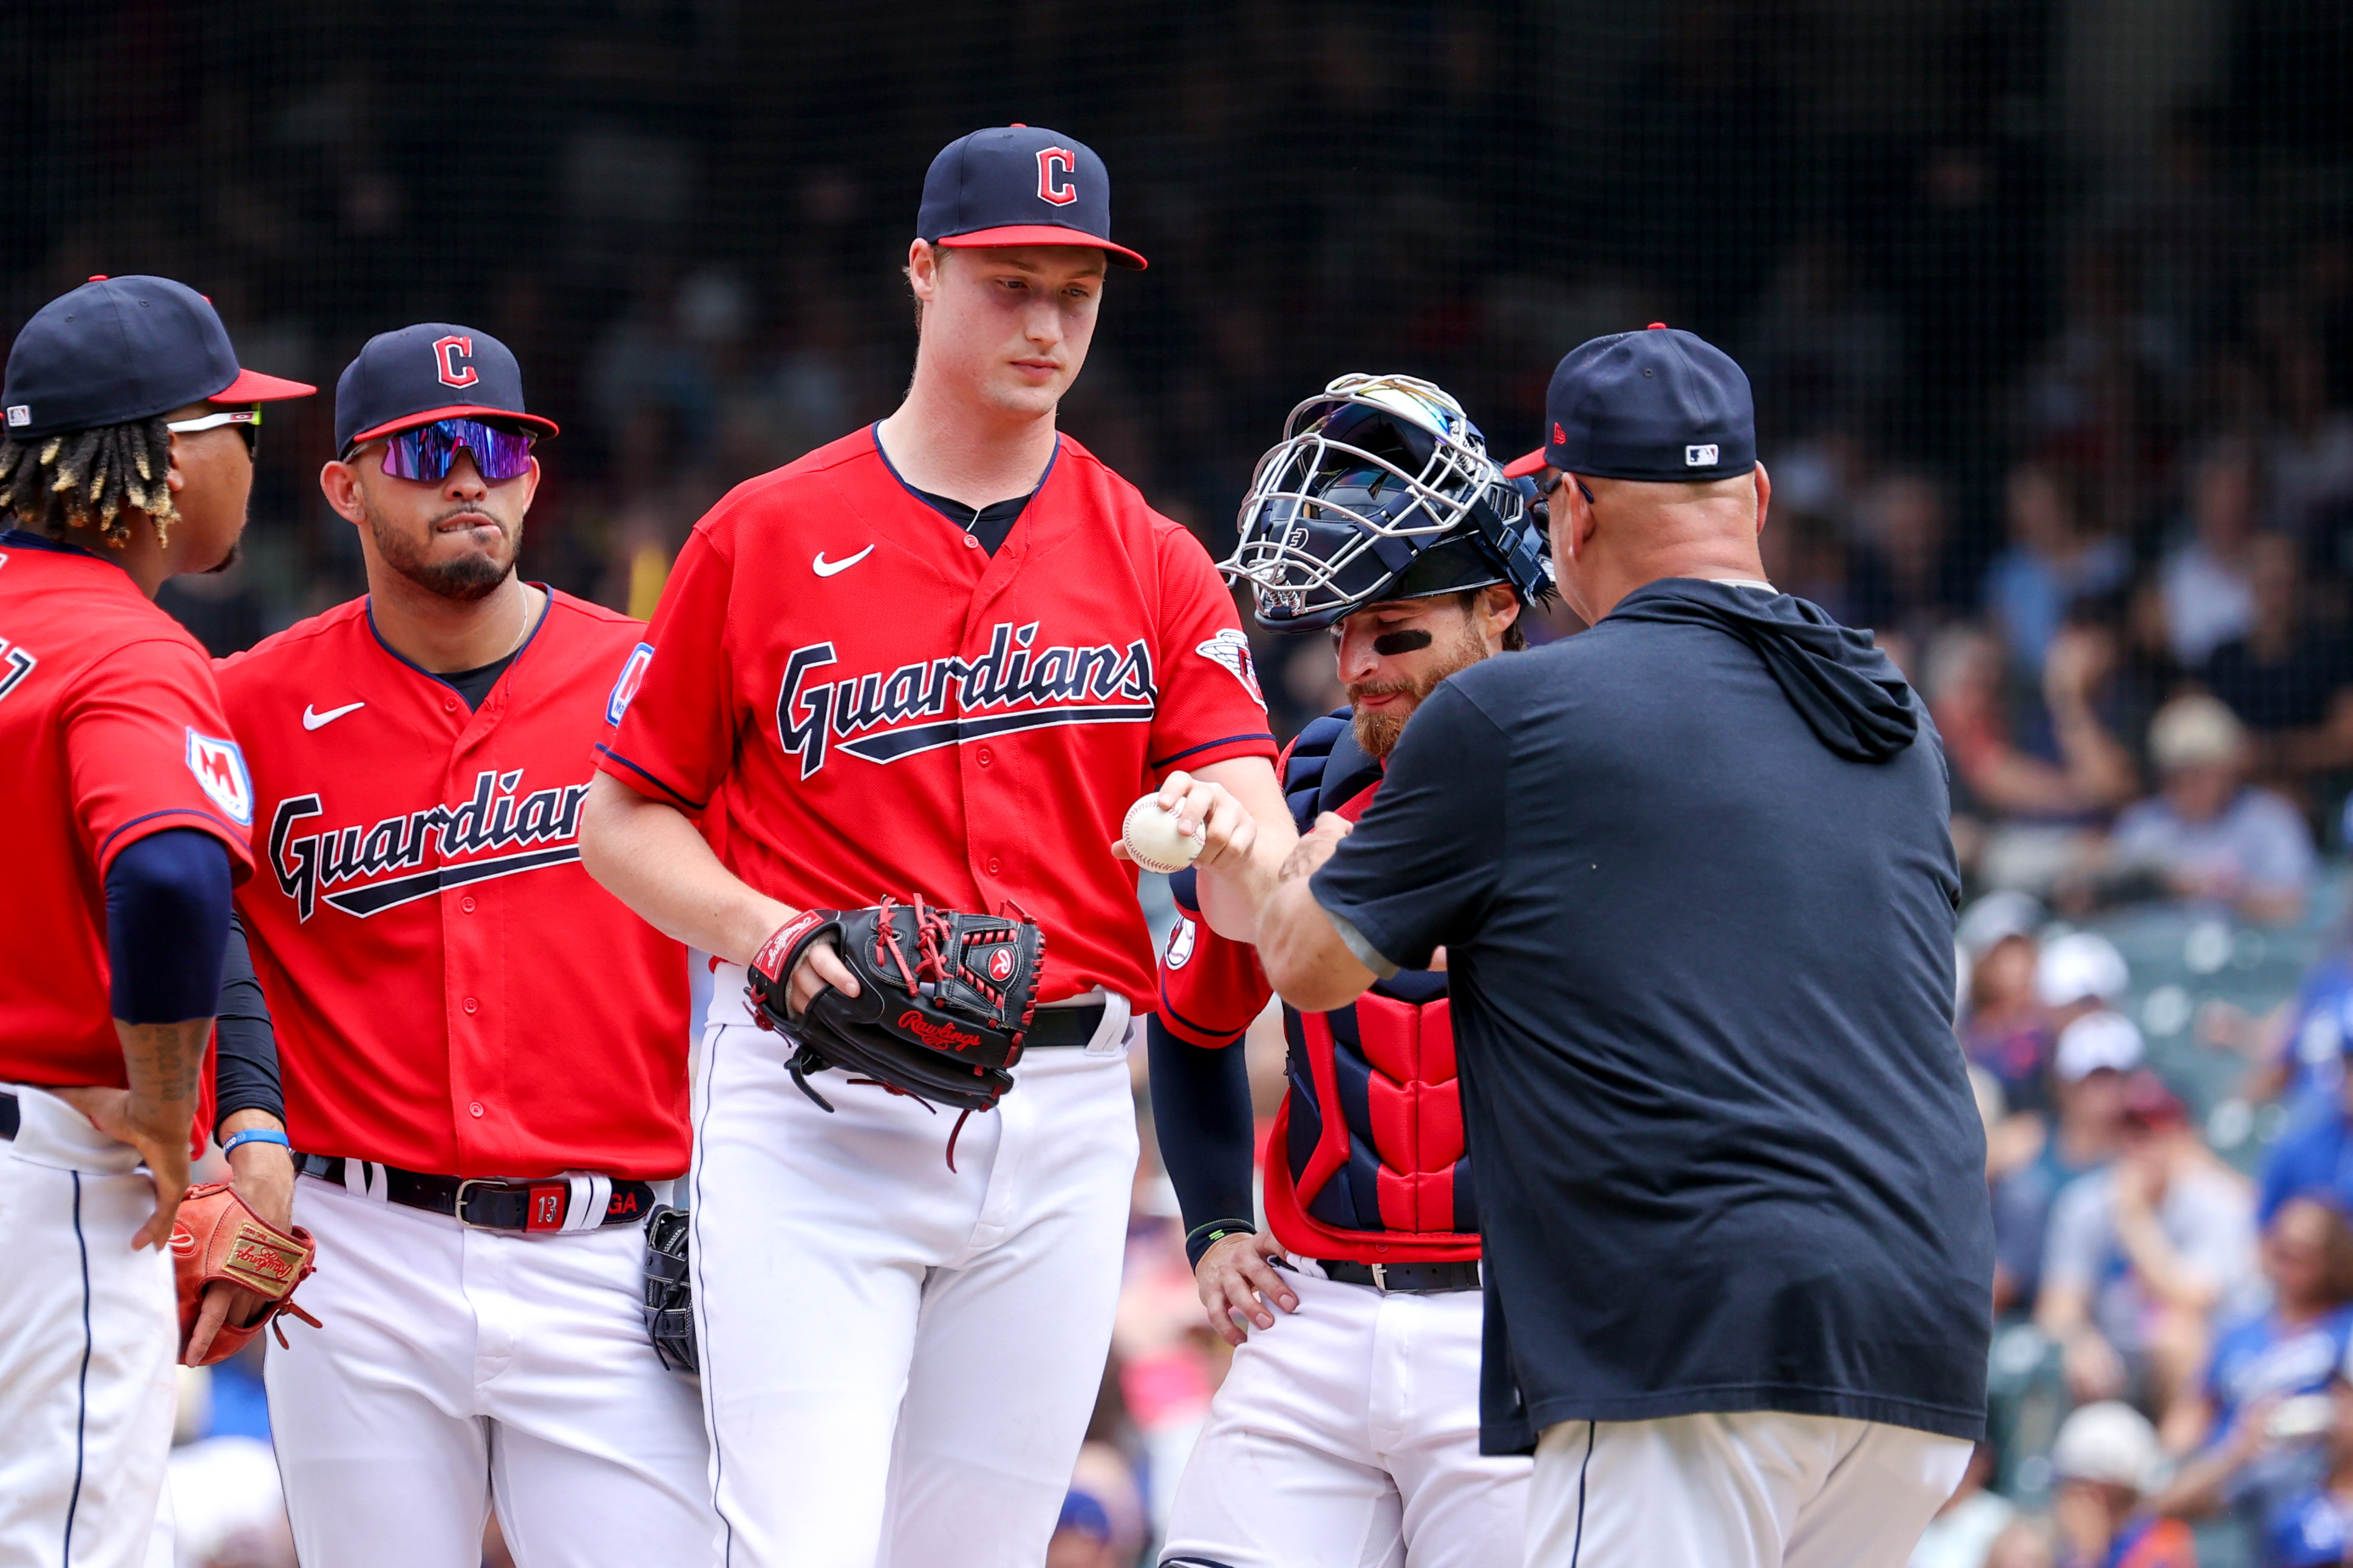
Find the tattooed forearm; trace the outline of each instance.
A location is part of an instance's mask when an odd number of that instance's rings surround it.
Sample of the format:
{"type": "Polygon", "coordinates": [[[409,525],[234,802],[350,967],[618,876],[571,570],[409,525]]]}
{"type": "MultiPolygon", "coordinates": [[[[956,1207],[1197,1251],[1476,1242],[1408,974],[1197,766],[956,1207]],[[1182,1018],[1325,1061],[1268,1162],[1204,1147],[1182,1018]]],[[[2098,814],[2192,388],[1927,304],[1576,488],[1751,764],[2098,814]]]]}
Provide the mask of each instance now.
{"type": "Polygon", "coordinates": [[[191,1114],[196,1097],[198,1076],[213,1022],[208,1017],[165,1024],[131,1024],[115,1019],[115,1026],[122,1048],[132,1098],[135,1105],[185,1107],[191,1114]]]}

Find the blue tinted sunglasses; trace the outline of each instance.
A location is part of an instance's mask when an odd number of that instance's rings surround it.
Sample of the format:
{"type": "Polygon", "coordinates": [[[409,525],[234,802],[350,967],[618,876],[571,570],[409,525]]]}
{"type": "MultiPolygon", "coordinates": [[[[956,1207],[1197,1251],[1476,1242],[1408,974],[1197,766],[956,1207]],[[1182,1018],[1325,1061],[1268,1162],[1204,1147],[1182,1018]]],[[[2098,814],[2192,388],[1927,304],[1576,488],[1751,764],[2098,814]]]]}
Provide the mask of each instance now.
{"type": "Polygon", "coordinates": [[[383,468],[388,477],[436,484],[447,477],[460,447],[470,453],[477,470],[485,480],[499,481],[518,478],[530,470],[532,437],[516,431],[501,428],[473,418],[448,418],[400,431],[386,437],[383,468]]]}

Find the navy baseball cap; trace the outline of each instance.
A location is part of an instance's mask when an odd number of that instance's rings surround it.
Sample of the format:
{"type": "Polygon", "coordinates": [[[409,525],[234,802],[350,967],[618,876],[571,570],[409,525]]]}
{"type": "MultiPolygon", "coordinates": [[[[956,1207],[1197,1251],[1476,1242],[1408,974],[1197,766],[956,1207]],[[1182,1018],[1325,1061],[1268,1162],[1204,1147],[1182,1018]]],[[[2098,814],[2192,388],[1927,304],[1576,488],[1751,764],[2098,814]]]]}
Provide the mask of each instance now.
{"type": "Polygon", "coordinates": [[[1110,240],[1108,172],[1098,155],[1082,142],[1050,130],[1018,124],[976,131],[948,144],[933,160],[925,178],[917,225],[919,238],[953,247],[1075,244],[1101,248],[1111,263],[1136,270],[1146,267],[1145,258],[1110,240]]]}
{"type": "Polygon", "coordinates": [[[1749,474],[1756,464],[1755,412],[1750,384],[1744,372],[1728,355],[1694,333],[1653,322],[1647,329],[1591,339],[1562,358],[1552,376],[1546,399],[1546,444],[1507,465],[1505,475],[1515,479],[1549,467],[1585,476],[1658,482],[1706,481],[1749,474]]]}
{"type": "Polygon", "coordinates": [[[536,435],[551,437],[560,433],[554,421],[526,412],[519,367],[512,352],[499,340],[477,330],[448,322],[425,322],[372,337],[341,375],[336,389],[335,436],[338,452],[348,453],[356,443],[442,419],[460,417],[495,418],[524,426],[536,435]]]}
{"type": "Polygon", "coordinates": [[[23,326],[12,347],[0,395],[0,435],[26,440],[149,418],[196,403],[251,404],[311,395],[315,386],[241,369],[223,323],[207,299],[182,283],[153,276],[98,277],[44,306],[23,326]]]}

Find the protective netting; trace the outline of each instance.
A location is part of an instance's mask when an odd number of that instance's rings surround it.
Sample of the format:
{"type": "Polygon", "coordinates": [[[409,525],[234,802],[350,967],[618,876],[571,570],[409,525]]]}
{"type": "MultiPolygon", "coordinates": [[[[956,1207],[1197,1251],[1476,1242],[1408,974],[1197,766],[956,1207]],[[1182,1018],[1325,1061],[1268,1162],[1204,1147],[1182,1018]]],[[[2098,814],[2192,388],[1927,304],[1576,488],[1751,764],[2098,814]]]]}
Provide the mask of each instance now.
{"type": "MultiPolygon", "coordinates": [[[[1141,5],[1118,0],[779,5],[744,0],[418,0],[396,9],[292,0],[210,5],[26,0],[0,9],[0,132],[9,197],[0,229],[0,330],[91,273],[164,272],[212,296],[249,365],[329,386],[368,333],[442,318],[496,332],[519,353],[533,406],[560,421],[525,551],[533,575],[644,615],[692,521],[731,484],[890,411],[910,367],[914,323],[900,274],[925,163],[948,138],[1013,119],[1064,130],[1108,161],[1115,232],[1154,265],[1111,279],[1101,333],[1064,423],[1223,555],[1252,465],[1293,405],[1342,372],[1402,372],[1442,384],[1506,454],[1533,445],[1550,365],[1584,337],[1666,320],[1722,342],[1751,374],[1774,490],[1767,563],[1777,582],[1882,635],[1930,698],[1954,767],[1958,842],[1972,885],[2042,900],[1979,918],[1963,1043],[2012,1101],[2048,1107],[2059,1015],[2020,988],[2019,949],[2052,909],[2107,924],[2132,973],[2113,994],[2221,1152],[2255,1166],[2298,1089],[2334,1087],[2343,943],[2320,934],[2337,900],[2307,857],[2337,850],[2353,752],[2353,10],[2331,0],[1736,0],[1141,5]],[[2200,862],[2199,768],[2282,805],[2200,862]]],[[[165,602],[221,652],[363,590],[356,536],[318,497],[332,398],[269,410],[246,562],[229,575],[175,583],[165,602]]],[[[1999,1411],[2005,1486],[2032,1506],[2050,1472],[2032,1468],[2081,1370],[2010,1340],[2015,1378],[1999,1411]]],[[[1282,734],[1339,700],[1325,639],[1254,635],[1282,734]]],[[[1188,1373],[1117,1367],[1144,1437],[1184,1426],[1188,1373]]],[[[2130,1392],[2165,1415],[2190,1385],[2158,1380],[2130,1392]]]]}

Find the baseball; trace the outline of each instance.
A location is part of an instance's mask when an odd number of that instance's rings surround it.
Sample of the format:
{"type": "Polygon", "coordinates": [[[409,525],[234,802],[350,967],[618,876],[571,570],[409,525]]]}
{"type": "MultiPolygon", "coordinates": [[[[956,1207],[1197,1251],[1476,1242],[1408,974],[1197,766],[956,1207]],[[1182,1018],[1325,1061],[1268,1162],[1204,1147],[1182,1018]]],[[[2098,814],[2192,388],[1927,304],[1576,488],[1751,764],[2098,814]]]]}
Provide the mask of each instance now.
{"type": "Polygon", "coordinates": [[[1170,874],[1189,865],[1202,849],[1206,837],[1199,832],[1188,833],[1180,828],[1177,814],[1161,807],[1156,793],[1141,797],[1126,810],[1123,826],[1124,843],[1134,862],[1147,870],[1170,874]]]}

